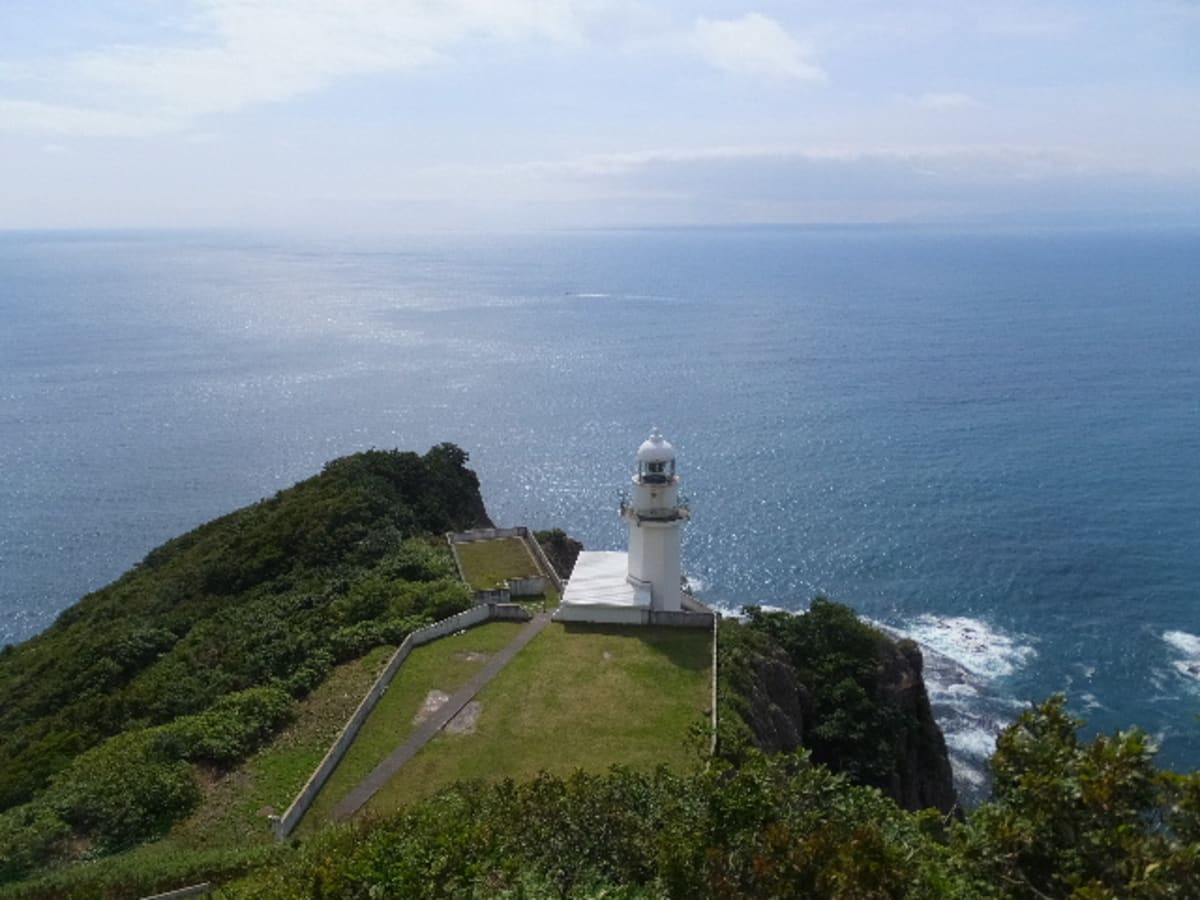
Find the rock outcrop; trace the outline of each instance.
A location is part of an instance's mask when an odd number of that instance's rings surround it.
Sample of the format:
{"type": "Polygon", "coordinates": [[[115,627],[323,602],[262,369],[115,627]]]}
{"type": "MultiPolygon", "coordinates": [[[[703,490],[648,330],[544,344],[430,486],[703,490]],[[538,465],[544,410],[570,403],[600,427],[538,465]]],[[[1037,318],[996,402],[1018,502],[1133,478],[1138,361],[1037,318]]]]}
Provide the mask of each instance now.
{"type": "Polygon", "coordinates": [[[774,654],[758,654],[749,659],[749,669],[752,676],[747,683],[745,698],[746,704],[742,715],[749,728],[754,746],[765,752],[772,753],[791,752],[803,746],[805,721],[813,715],[812,700],[806,688],[799,682],[796,671],[786,659],[774,654]]]}
{"type": "Polygon", "coordinates": [[[893,748],[896,766],[886,784],[877,785],[901,806],[909,810],[936,808],[944,812],[955,810],[958,804],[951,765],[943,734],[933,715],[922,673],[923,659],[917,643],[906,639],[893,643],[894,653],[886,656],[879,670],[879,694],[910,725],[896,733],[893,748]]]}
{"type": "Polygon", "coordinates": [[[861,783],[877,787],[907,810],[935,808],[948,813],[958,807],[944,736],[933,717],[922,674],[923,660],[918,646],[912,641],[895,641],[857,619],[848,608],[824,601],[813,609],[825,620],[814,625],[803,616],[754,612],[749,622],[723,621],[720,632],[721,723],[720,752],[736,764],[748,745],[767,753],[791,752],[803,746],[814,760],[861,783]]]}

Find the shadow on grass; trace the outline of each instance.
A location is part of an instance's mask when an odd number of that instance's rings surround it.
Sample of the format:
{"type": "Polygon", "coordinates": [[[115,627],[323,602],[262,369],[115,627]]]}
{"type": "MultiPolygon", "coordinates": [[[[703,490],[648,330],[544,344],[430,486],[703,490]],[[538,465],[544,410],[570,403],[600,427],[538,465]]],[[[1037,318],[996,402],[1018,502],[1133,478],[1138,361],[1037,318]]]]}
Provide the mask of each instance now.
{"type": "Polygon", "coordinates": [[[711,666],[711,630],[706,629],[660,626],[618,625],[572,622],[563,622],[563,627],[567,634],[599,634],[637,640],[653,651],[667,658],[678,668],[693,671],[703,670],[711,666]]]}

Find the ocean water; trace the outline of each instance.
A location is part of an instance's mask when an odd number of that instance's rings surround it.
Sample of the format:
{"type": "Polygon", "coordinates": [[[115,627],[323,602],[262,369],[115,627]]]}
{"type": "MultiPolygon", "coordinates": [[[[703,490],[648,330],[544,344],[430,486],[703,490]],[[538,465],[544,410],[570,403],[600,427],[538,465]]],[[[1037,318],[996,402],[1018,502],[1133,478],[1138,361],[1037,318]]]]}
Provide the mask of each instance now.
{"type": "Polygon", "coordinates": [[[1095,730],[1139,724],[1158,739],[1167,765],[1200,766],[1200,247],[1200,231],[990,231],[758,228],[327,240],[200,233],[0,234],[0,644],[31,636],[81,595],[110,581],[165,539],[315,473],[327,459],[368,447],[419,449],[447,439],[468,449],[497,523],[563,527],[597,550],[625,546],[616,506],[637,446],[655,424],[674,442],[694,516],[684,538],[685,567],[706,600],[729,611],[749,602],[800,610],[819,592],[926,646],[928,680],[965,789],[979,783],[997,730],[1030,702],[1062,690],[1095,730]]]}

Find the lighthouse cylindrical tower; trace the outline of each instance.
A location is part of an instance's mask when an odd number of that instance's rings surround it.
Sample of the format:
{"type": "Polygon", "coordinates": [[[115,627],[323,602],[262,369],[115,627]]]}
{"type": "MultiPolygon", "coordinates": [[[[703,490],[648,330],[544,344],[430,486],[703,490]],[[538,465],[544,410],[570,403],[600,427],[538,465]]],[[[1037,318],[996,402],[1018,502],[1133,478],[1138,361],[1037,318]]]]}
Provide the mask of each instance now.
{"type": "Polygon", "coordinates": [[[689,517],[687,506],[679,501],[675,451],[656,427],[636,452],[637,470],[632,479],[633,485],[631,497],[623,503],[621,511],[629,527],[628,582],[636,588],[650,590],[652,610],[679,611],[681,607],[681,526],[689,517]]]}

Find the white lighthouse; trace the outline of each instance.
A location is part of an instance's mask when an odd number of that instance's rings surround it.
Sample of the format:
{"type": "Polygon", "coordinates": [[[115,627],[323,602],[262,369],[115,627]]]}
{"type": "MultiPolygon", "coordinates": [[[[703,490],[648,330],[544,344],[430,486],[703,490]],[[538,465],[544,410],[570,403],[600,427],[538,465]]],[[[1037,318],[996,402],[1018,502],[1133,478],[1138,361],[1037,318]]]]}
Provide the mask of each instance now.
{"type": "Polygon", "coordinates": [[[627,579],[635,589],[650,591],[650,609],[665,611],[679,611],[681,607],[681,527],[688,517],[687,507],[679,502],[675,450],[656,427],[647,440],[640,445],[636,457],[637,467],[629,500],[622,504],[621,513],[628,523],[629,545],[627,579]]]}
{"type": "Polygon", "coordinates": [[[619,509],[629,528],[629,551],[582,551],[578,556],[554,619],[561,621],[624,624],[657,624],[711,626],[712,612],[681,591],[681,530],[690,513],[679,497],[675,450],[656,428],[638,450],[631,490],[619,509]]]}

